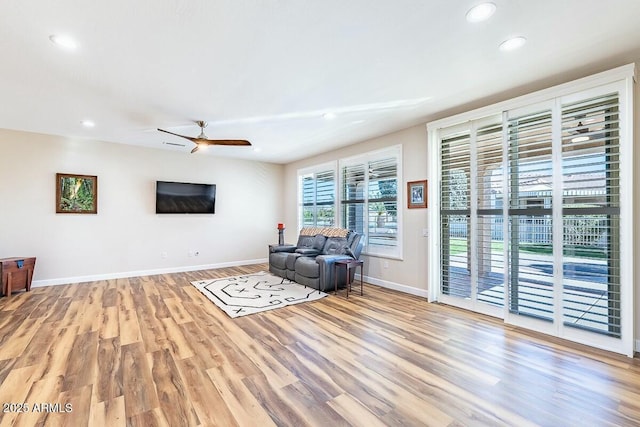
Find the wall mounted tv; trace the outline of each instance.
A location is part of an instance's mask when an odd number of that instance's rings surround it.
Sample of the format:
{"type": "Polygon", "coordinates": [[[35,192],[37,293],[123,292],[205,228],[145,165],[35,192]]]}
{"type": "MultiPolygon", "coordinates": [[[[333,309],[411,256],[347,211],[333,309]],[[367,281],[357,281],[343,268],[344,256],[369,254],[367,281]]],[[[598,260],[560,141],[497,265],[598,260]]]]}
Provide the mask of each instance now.
{"type": "Polygon", "coordinates": [[[216,184],[205,184],[156,181],[156,214],[214,214],[215,210],[216,188],[216,184]]]}

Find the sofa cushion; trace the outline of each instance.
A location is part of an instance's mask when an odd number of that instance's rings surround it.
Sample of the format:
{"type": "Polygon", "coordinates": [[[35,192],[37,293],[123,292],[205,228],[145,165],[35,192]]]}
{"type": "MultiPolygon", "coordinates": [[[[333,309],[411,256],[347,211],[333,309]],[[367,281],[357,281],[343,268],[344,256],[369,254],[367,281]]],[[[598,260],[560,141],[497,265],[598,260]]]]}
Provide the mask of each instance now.
{"type": "Polygon", "coordinates": [[[302,256],[301,254],[297,253],[291,253],[287,256],[285,265],[287,270],[291,270],[294,271],[295,269],[295,263],[298,257],[302,256]]]}
{"type": "Polygon", "coordinates": [[[327,255],[339,255],[346,254],[346,248],[348,247],[346,238],[329,237],[327,240],[322,251],[322,254],[327,255]]]}
{"type": "Polygon", "coordinates": [[[347,242],[348,246],[352,247],[353,241],[356,236],[359,236],[359,234],[355,232],[351,231],[350,231],[347,237],[347,242]]]}
{"type": "Polygon", "coordinates": [[[313,248],[314,242],[314,237],[316,236],[306,236],[300,235],[296,246],[297,246],[298,249],[303,248],[313,248]]]}
{"type": "Polygon", "coordinates": [[[313,246],[313,248],[319,251],[323,248],[326,241],[326,237],[320,234],[319,234],[314,237],[313,246]]]}

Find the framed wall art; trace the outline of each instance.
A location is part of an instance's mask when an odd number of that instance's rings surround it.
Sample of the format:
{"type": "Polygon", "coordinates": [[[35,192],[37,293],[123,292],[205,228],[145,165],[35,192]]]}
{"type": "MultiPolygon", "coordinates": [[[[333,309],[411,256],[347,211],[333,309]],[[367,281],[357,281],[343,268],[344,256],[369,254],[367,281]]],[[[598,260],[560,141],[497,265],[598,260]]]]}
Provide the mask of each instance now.
{"type": "Polygon", "coordinates": [[[97,200],[98,196],[97,189],[97,176],[68,174],[56,173],[56,213],[95,214],[97,214],[97,200]]]}
{"type": "Polygon", "coordinates": [[[418,208],[427,208],[428,195],[427,192],[427,180],[421,180],[419,181],[413,181],[407,182],[407,195],[408,207],[409,209],[418,208]]]}

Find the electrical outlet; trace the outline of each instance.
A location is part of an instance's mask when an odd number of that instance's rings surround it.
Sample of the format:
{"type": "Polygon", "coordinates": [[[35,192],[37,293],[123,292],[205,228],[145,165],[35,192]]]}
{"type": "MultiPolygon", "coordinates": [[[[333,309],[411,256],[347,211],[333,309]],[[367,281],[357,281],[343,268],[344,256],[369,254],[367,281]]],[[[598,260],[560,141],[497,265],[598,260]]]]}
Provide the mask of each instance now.
{"type": "Polygon", "coordinates": [[[190,250],[188,252],[188,257],[193,257],[194,255],[194,251],[190,250]]]}
{"type": "Polygon", "coordinates": [[[168,258],[168,253],[166,251],[162,251],[164,252],[161,252],[161,258],[165,259],[168,258]]]}
{"type": "Polygon", "coordinates": [[[422,236],[424,237],[428,237],[429,236],[429,232],[428,228],[423,228],[422,232],[422,236]]]}

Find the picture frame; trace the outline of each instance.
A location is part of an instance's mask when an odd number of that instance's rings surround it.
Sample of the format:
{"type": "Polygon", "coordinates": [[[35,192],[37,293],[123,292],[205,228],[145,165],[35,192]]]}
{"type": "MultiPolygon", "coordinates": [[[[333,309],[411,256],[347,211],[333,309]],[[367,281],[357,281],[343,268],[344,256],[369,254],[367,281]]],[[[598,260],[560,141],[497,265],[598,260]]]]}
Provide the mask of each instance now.
{"type": "Polygon", "coordinates": [[[97,201],[98,197],[97,176],[72,174],[56,173],[56,213],[85,214],[97,214],[97,201]]]}
{"type": "Polygon", "coordinates": [[[413,181],[407,182],[407,204],[408,209],[423,208],[427,208],[428,204],[428,193],[427,180],[421,180],[417,181],[413,181]]]}

